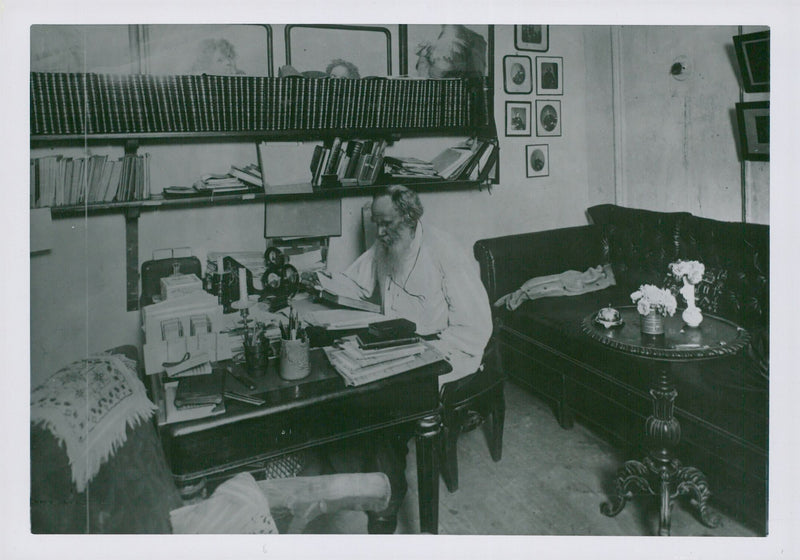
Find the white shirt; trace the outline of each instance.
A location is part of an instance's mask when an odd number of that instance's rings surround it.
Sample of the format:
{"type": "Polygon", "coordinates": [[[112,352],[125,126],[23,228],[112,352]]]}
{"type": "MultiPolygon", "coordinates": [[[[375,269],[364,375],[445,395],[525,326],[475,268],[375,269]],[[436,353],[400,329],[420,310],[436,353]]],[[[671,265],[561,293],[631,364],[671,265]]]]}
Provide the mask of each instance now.
{"type": "Polygon", "coordinates": [[[491,311],[487,294],[478,274],[476,264],[452,236],[419,222],[409,250],[397,271],[393,272],[385,249],[378,241],[355,261],[344,273],[334,273],[339,279],[352,282],[361,298],[370,298],[377,287],[380,292],[383,313],[390,318],[402,317],[416,323],[418,335],[439,333],[439,340],[430,341],[445,357],[453,368],[451,373],[438,377],[440,385],[474,373],[480,365],[483,353],[492,331],[491,311]]]}

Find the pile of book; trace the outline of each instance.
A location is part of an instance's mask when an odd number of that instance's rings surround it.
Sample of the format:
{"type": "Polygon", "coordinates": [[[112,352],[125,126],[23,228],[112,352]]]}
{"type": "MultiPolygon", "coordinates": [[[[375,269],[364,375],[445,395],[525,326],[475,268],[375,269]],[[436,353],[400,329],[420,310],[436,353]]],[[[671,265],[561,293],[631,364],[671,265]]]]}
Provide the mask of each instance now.
{"type": "Polygon", "coordinates": [[[126,155],[115,160],[105,155],[96,155],[75,158],[53,155],[30,159],[30,207],[46,207],[76,205],[87,203],[120,202],[149,199],[150,192],[149,153],[139,155],[126,155]]]}
{"type": "Polygon", "coordinates": [[[417,179],[428,180],[482,180],[486,178],[490,169],[495,165],[499,155],[499,150],[496,144],[492,142],[474,138],[465,141],[455,146],[447,148],[430,161],[421,160],[413,157],[401,157],[385,156],[384,161],[384,174],[393,179],[404,181],[417,179]]]}
{"type": "Polygon", "coordinates": [[[331,364],[342,377],[347,385],[357,386],[376,381],[415,369],[438,361],[443,359],[440,353],[426,342],[416,337],[412,337],[395,345],[372,348],[365,348],[356,335],[340,339],[335,346],[327,347],[323,349],[331,364]]]}
{"type": "Polygon", "coordinates": [[[32,135],[65,135],[158,132],[318,130],[324,129],[464,127],[482,123],[484,118],[475,114],[483,110],[463,79],[436,79],[383,78],[352,80],[333,80],[326,78],[279,78],[260,76],[113,74],[31,72],[30,77],[30,122],[32,135]]]}
{"type": "Polygon", "coordinates": [[[381,171],[383,157],[387,144],[386,140],[366,140],[356,139],[344,141],[340,137],[336,137],[330,143],[316,146],[311,160],[310,167],[312,174],[312,183],[313,187],[371,185],[375,183],[381,171]]]}
{"type": "Polygon", "coordinates": [[[348,385],[357,386],[418,368],[442,359],[439,353],[415,334],[416,326],[413,322],[400,318],[372,322],[367,329],[354,336],[345,337],[337,341],[335,347],[326,347],[324,350],[330,362],[348,385]]]}
{"type": "Polygon", "coordinates": [[[263,182],[260,167],[255,164],[246,164],[248,165],[240,166],[232,165],[228,174],[237,178],[251,188],[259,188],[263,187],[263,182]]]}
{"type": "Polygon", "coordinates": [[[241,180],[228,174],[204,174],[193,186],[199,192],[207,194],[228,194],[246,192],[252,188],[246,184],[241,180]]]}

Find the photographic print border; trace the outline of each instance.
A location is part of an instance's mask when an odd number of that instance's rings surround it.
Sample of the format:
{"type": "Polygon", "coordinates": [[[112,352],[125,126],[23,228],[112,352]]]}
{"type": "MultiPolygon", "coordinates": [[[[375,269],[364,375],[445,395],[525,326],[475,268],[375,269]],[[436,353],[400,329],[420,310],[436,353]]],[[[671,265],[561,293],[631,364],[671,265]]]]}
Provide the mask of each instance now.
{"type": "Polygon", "coordinates": [[[514,34],[515,48],[518,50],[544,52],[549,51],[549,25],[542,25],[542,41],[539,43],[527,42],[522,39],[522,32],[525,25],[514,25],[514,34]]]}
{"type": "Polygon", "coordinates": [[[770,31],[763,31],[733,36],[734,46],[742,79],[742,85],[745,92],[749,93],[770,91],[769,75],[766,80],[754,81],[754,61],[749,57],[750,53],[749,48],[754,46],[759,47],[766,45],[767,51],[767,59],[766,61],[767,71],[769,71],[769,59],[770,31]]]}
{"type": "MultiPolygon", "coordinates": [[[[736,109],[737,119],[741,149],[741,156],[743,160],[752,161],[769,161],[770,157],[770,143],[768,138],[766,142],[758,140],[758,130],[756,120],[759,117],[766,117],[768,124],[770,114],[769,101],[752,102],[736,103],[736,109]]],[[[769,135],[769,126],[767,129],[767,135],[769,135]]]]}
{"type": "Polygon", "coordinates": [[[535,99],[535,111],[536,133],[536,137],[558,137],[562,136],[562,118],[561,101],[559,100],[543,99],[535,99]],[[551,131],[547,131],[541,121],[541,112],[547,104],[553,107],[556,113],[557,120],[556,125],[551,131]]]}
{"type": "Polygon", "coordinates": [[[531,117],[532,103],[528,101],[506,101],[505,106],[505,135],[508,137],[518,137],[523,136],[528,137],[532,135],[531,128],[531,117]],[[520,131],[515,131],[511,125],[511,111],[515,108],[524,108],[526,112],[526,117],[525,128],[520,131]]]}
{"type": "Polygon", "coordinates": [[[536,95],[563,95],[563,57],[541,56],[536,56],[536,95]],[[543,80],[543,64],[555,64],[557,67],[556,84],[556,88],[548,88],[544,89],[542,86],[543,80]]]}
{"type": "Polygon", "coordinates": [[[549,169],[550,165],[549,156],[549,144],[537,144],[533,145],[525,145],[526,171],[526,177],[528,178],[549,176],[549,169]],[[531,158],[537,149],[542,150],[544,157],[544,164],[542,168],[538,170],[535,169],[531,163],[531,158]]]}
{"type": "Polygon", "coordinates": [[[504,90],[506,94],[531,94],[533,90],[532,62],[530,57],[525,55],[507,55],[503,57],[503,78],[504,90]],[[514,83],[510,74],[512,64],[516,61],[522,64],[526,71],[526,76],[527,88],[518,89],[510,89],[509,86],[518,87],[514,83]]]}

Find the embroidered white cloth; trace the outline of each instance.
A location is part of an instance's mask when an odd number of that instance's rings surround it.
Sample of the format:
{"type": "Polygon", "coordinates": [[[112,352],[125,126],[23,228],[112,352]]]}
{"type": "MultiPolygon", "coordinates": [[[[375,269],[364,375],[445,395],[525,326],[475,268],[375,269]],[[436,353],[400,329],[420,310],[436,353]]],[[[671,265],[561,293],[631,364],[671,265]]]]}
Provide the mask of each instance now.
{"type": "Polygon", "coordinates": [[[72,478],[79,492],[83,492],[90,480],[96,475],[100,468],[126,440],[126,427],[133,428],[150,417],[157,407],[147,398],[145,388],[136,373],[136,363],[122,355],[101,354],[75,362],[60,370],[31,393],[31,423],[35,426],[44,426],[65,447],[72,473],[72,478]]]}
{"type": "Polygon", "coordinates": [[[269,504],[266,494],[262,491],[250,473],[243,472],[220,485],[209,499],[174,510],[169,512],[174,534],[278,534],[277,528],[270,513],[269,504]]]}
{"type": "Polygon", "coordinates": [[[505,306],[509,310],[514,310],[527,300],[533,300],[545,297],[578,295],[603,289],[615,285],[615,280],[611,266],[607,264],[587,269],[583,272],[568,270],[558,274],[532,278],[526,282],[517,290],[500,298],[494,303],[495,307],[505,306]]]}

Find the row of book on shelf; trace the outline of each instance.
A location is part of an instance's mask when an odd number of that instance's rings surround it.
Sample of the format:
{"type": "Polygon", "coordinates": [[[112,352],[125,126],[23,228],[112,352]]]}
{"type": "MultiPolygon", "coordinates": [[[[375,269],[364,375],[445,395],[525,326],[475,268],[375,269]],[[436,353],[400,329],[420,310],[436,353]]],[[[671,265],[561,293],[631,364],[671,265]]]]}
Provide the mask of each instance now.
{"type": "Polygon", "coordinates": [[[356,139],[344,141],[341,137],[336,137],[330,143],[316,146],[310,164],[312,176],[311,182],[313,187],[340,186],[371,185],[375,183],[381,171],[381,164],[387,145],[387,140],[366,140],[356,139]]]}
{"type": "Polygon", "coordinates": [[[106,155],[94,155],[83,157],[66,157],[59,155],[51,155],[30,159],[30,207],[49,207],[104,202],[123,202],[150,198],[150,186],[149,153],[140,155],[127,155],[116,159],[110,158],[106,155]]]}
{"type": "Polygon", "coordinates": [[[314,187],[369,185],[375,184],[379,180],[395,180],[399,182],[450,180],[483,180],[499,158],[499,147],[493,142],[477,138],[471,138],[444,150],[429,161],[414,157],[386,156],[387,141],[383,140],[365,140],[361,139],[345,140],[337,137],[328,143],[316,146],[310,164],[312,176],[311,182],[314,187]]]}
{"type": "Polygon", "coordinates": [[[278,78],[259,76],[115,74],[49,73],[32,72],[30,78],[30,112],[31,134],[106,134],[140,132],[168,132],[302,130],[372,128],[464,127],[470,125],[473,101],[464,79],[431,79],[383,78],[352,80],[333,80],[325,78],[278,78]]]}
{"type": "MultiPolygon", "coordinates": [[[[475,137],[445,149],[429,161],[418,158],[386,155],[387,141],[383,139],[346,139],[336,138],[315,146],[304,183],[308,189],[371,185],[381,182],[401,182],[459,180],[483,181],[497,164],[499,149],[496,142],[475,137]]],[[[150,198],[150,154],[130,155],[115,159],[103,154],[75,158],[58,155],[51,155],[30,159],[31,208],[145,200],[150,198]]],[[[264,180],[265,166],[286,165],[285,161],[268,161],[262,153],[269,142],[259,144],[259,164],[231,165],[227,173],[206,173],[190,186],[170,186],[163,189],[163,196],[168,198],[266,192],[276,185],[264,180]]]]}

